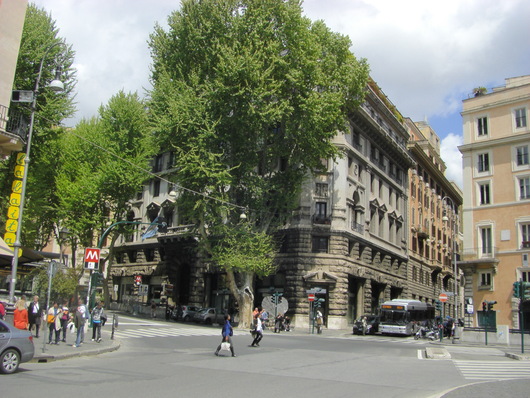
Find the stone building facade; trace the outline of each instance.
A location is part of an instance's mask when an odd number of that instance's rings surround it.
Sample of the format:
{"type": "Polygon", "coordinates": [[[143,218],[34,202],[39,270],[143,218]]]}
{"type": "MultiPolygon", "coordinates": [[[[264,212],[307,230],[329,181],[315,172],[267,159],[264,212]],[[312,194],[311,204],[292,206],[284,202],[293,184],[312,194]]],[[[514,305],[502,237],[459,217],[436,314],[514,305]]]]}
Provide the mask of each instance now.
{"type": "Polygon", "coordinates": [[[462,195],[458,187],[446,179],[445,174],[446,166],[440,155],[440,138],[426,122],[415,122],[407,118],[405,121],[410,137],[408,148],[416,163],[416,167],[409,169],[409,222],[409,275],[408,279],[410,298],[430,303],[434,305],[441,293],[447,293],[449,300],[444,304],[440,315],[456,316],[455,301],[459,303],[458,317],[462,317],[462,297],[460,285],[455,283],[454,273],[456,254],[460,252],[461,242],[461,221],[460,212],[462,201],[462,195]]]}

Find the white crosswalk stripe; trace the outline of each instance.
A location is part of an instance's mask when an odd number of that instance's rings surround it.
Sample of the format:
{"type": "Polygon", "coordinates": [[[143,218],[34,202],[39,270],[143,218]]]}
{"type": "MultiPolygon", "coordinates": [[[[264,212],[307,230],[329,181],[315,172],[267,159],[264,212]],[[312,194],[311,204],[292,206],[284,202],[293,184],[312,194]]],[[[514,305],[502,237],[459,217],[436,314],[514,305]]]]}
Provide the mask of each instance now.
{"type": "Polygon", "coordinates": [[[430,341],[424,339],[416,340],[413,338],[407,338],[387,336],[382,336],[378,337],[374,336],[368,336],[350,335],[352,336],[336,337],[329,337],[331,338],[349,340],[363,340],[369,342],[396,342],[404,344],[421,345],[425,345],[430,343],[430,341]]]}
{"type": "MultiPolygon", "coordinates": [[[[134,329],[118,330],[114,333],[117,339],[137,338],[160,337],[196,336],[220,336],[220,329],[198,328],[142,328],[140,329],[134,329]]],[[[234,335],[245,335],[249,333],[240,331],[234,331],[234,335]]]]}
{"type": "Polygon", "coordinates": [[[463,376],[467,379],[477,380],[510,379],[530,378],[530,362],[518,361],[511,362],[503,361],[475,361],[453,360],[454,363],[463,376]]]}

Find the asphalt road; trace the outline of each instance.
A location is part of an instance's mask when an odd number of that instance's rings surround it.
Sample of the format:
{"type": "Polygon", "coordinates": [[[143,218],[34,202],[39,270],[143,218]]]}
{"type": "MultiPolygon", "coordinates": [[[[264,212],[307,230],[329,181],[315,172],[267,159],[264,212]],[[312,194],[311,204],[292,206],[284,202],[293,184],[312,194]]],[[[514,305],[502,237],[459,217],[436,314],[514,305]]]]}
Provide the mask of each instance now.
{"type": "Polygon", "coordinates": [[[448,348],[453,358],[449,360],[431,360],[423,358],[422,353],[430,342],[379,336],[352,336],[347,333],[325,333],[321,335],[310,335],[305,331],[277,334],[266,332],[259,348],[249,347],[251,336],[245,331],[236,331],[233,341],[237,357],[224,356],[216,358],[214,351],[220,341],[220,328],[170,322],[144,320],[121,316],[119,329],[115,336],[121,344],[120,349],[115,352],[51,362],[22,364],[19,373],[0,377],[0,389],[2,398],[34,395],[43,398],[66,394],[78,397],[154,397],[167,396],[190,397],[303,397],[322,396],[326,398],[359,396],[372,397],[445,397],[508,396],[512,398],[529,396],[530,382],[530,363],[508,359],[501,350],[493,348],[456,346],[448,348]],[[520,380],[502,380],[515,374],[520,380]]]}

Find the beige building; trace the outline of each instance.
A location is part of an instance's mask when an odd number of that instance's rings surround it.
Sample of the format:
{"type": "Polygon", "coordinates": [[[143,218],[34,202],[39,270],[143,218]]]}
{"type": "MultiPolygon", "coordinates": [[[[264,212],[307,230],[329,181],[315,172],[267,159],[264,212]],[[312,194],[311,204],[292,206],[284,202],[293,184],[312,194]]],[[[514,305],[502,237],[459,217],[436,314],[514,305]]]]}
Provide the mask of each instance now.
{"type": "Polygon", "coordinates": [[[439,299],[441,293],[445,293],[448,301],[442,305],[442,311],[437,311],[437,315],[447,315],[458,318],[463,317],[460,287],[454,278],[456,254],[461,247],[460,230],[461,221],[460,212],[462,201],[462,194],[458,187],[446,179],[445,174],[446,166],[440,155],[440,139],[434,130],[425,122],[413,122],[409,119],[404,119],[410,136],[408,148],[417,166],[409,170],[410,193],[408,202],[409,210],[409,275],[408,279],[410,298],[430,303],[434,305],[439,299]],[[455,307],[455,302],[459,303],[457,311],[455,307]]]}
{"type": "Polygon", "coordinates": [[[8,127],[8,112],[10,104],[16,67],[27,4],[27,0],[0,0],[0,156],[5,156],[9,155],[14,151],[18,151],[22,150],[23,144],[21,137],[8,127]]]}
{"type": "Polygon", "coordinates": [[[478,90],[474,97],[463,101],[463,124],[464,144],[459,148],[463,155],[464,187],[464,246],[463,257],[459,265],[465,276],[465,297],[473,313],[468,315],[474,326],[484,326],[483,302],[497,301],[493,307],[497,325],[508,325],[513,328],[519,328],[519,300],[513,297],[513,283],[518,280],[530,281],[529,257],[530,253],[530,130],[528,122],[530,103],[530,75],[506,79],[505,86],[495,88],[488,93],[478,90]]]}

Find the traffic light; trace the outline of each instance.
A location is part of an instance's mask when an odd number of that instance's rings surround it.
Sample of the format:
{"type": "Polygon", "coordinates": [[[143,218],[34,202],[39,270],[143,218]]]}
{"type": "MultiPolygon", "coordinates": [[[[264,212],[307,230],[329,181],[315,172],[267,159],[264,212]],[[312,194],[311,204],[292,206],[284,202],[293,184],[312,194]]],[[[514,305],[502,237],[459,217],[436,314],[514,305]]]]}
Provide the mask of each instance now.
{"type": "Polygon", "coordinates": [[[442,307],[443,305],[441,301],[437,300],[436,299],[435,306],[436,310],[441,312],[442,311],[442,307]]]}
{"type": "Polygon", "coordinates": [[[530,299],[530,282],[520,282],[521,284],[521,299],[524,300],[530,299]]]}
{"type": "Polygon", "coordinates": [[[486,302],[482,302],[482,311],[485,312],[487,311],[487,304],[486,302]]]}
{"type": "Polygon", "coordinates": [[[320,308],[325,301],[325,299],[321,298],[317,298],[315,299],[313,304],[314,308],[320,308]]]}
{"type": "Polygon", "coordinates": [[[496,302],[498,301],[487,301],[487,310],[489,311],[493,311],[493,305],[498,303],[496,302]]]}
{"type": "Polygon", "coordinates": [[[92,277],[92,286],[95,287],[101,285],[103,278],[103,274],[99,272],[93,272],[92,277]]]}
{"type": "Polygon", "coordinates": [[[518,281],[513,283],[513,297],[517,298],[521,298],[521,286],[522,282],[518,281]]]}

